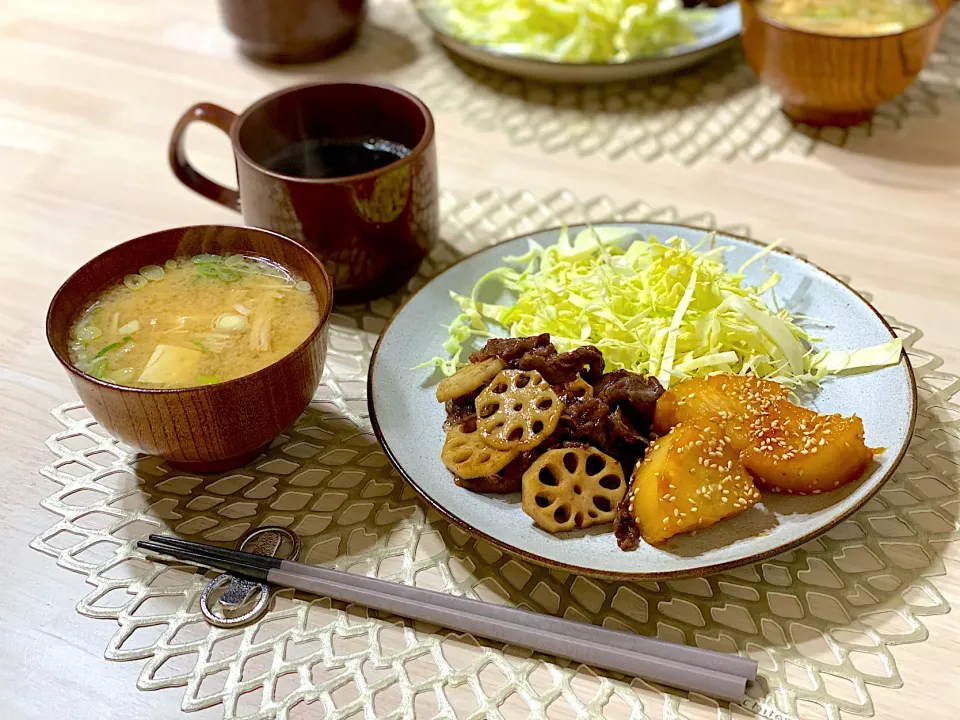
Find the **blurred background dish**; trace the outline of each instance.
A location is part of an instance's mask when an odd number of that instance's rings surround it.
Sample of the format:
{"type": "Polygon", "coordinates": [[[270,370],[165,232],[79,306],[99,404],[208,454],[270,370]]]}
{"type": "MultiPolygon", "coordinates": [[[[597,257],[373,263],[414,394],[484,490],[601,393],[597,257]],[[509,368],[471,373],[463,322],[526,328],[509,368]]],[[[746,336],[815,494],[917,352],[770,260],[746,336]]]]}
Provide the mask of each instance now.
{"type": "Polygon", "coordinates": [[[194,472],[216,472],[235,468],[252,460],[305,410],[317,389],[327,352],[327,326],[333,303],[333,287],[320,261],[304,247],[279,234],[247,227],[207,225],[163,230],[122,243],[93,258],[71,275],[54,296],[47,314],[46,329],[48,342],[85,406],[104,429],[138,451],[162,457],[171,464],[194,472]],[[127,273],[135,273],[145,265],[161,265],[171,257],[193,257],[202,253],[254,255],[274,262],[309,282],[319,306],[319,324],[302,343],[286,355],[257,372],[214,384],[168,389],[123,386],[102,380],[80,370],[70,359],[71,326],[89,302],[127,273]]]}
{"type": "Polygon", "coordinates": [[[316,61],[344,51],[353,43],[364,17],[364,0],[218,0],[225,25],[238,40],[241,52],[256,60],[269,63],[292,63],[316,61]]]}
{"type": "MultiPolygon", "coordinates": [[[[570,36],[565,36],[553,44],[544,32],[533,23],[509,21],[497,35],[503,38],[525,35],[524,43],[507,40],[493,42],[492,22],[463,22],[464,13],[445,0],[413,0],[423,22],[431,28],[442,45],[453,53],[490,69],[538,81],[560,83],[597,83],[629,80],[676,71],[699,63],[733,44],[741,29],[740,10],[734,2],[714,8],[681,9],[679,2],[663,22],[657,22],[653,8],[643,10],[644,16],[634,23],[635,29],[627,38],[622,33],[615,37],[583,40],[592,46],[586,50],[570,47],[570,36]],[[468,37],[464,28],[475,28],[468,37]]],[[[617,2],[612,5],[640,7],[632,3],[617,2]]]]}
{"type": "Polygon", "coordinates": [[[897,96],[911,84],[926,64],[942,32],[951,0],[931,0],[932,16],[921,24],[898,31],[871,35],[829,34],[790,27],[762,12],[761,4],[751,0],[739,0],[743,19],[742,41],[747,61],[763,82],[778,92],[783,98],[783,111],[794,120],[817,126],[851,126],[869,119],[879,105],[897,96]]]}

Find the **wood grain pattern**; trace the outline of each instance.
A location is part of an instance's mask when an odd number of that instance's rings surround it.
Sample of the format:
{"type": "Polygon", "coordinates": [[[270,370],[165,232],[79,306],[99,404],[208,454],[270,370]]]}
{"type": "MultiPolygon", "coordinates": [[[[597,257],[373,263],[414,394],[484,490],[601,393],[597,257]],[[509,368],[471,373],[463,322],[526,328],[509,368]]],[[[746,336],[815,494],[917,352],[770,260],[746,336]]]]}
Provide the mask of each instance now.
{"type": "MultiPolygon", "coordinates": [[[[101,0],[6,0],[0,19],[0,128],[0,222],[3,231],[0,258],[0,461],[0,536],[7,581],[16,591],[0,594],[0,707],[10,720],[127,720],[144,718],[218,720],[224,711],[218,706],[185,715],[180,710],[183,688],[142,693],[135,687],[144,662],[107,663],[102,655],[117,625],[78,616],[74,603],[91,590],[84,576],[65,571],[27,545],[54,517],[38,504],[57,487],[36,472],[52,458],[43,441],[60,429],[49,411],[77,395],[44,341],[44,313],[56,288],[77,266],[120,240],[166,227],[239,220],[233,211],[188,192],[172,177],[165,154],[169,132],[184,109],[203,98],[237,110],[273,90],[293,83],[348,76],[375,76],[403,83],[413,47],[397,30],[374,17],[351,50],[323,64],[281,70],[248,63],[236,51],[213,0],[169,0],[159,3],[101,0]]],[[[825,143],[812,155],[787,150],[762,161],[705,162],[692,168],[673,162],[642,163],[631,157],[581,156],[572,150],[545,154],[536,144],[514,145],[504,133],[485,132],[456,112],[436,116],[442,185],[462,201],[493,189],[512,199],[517,233],[525,229],[524,214],[542,217],[519,191],[550,200],[558,222],[573,199],[606,198],[591,206],[597,218],[620,204],[637,203],[637,216],[650,207],[663,208],[662,217],[748,228],[756,238],[783,241],[825,268],[852,276],[854,286],[871,294],[877,308],[924,329],[923,347],[943,358],[945,372],[960,373],[960,335],[956,332],[960,290],[960,236],[954,219],[960,203],[960,104],[944,102],[941,115],[913,116],[899,132],[852,133],[844,148],[830,146],[839,132],[824,131],[825,143]]],[[[952,680],[960,662],[960,612],[924,618],[929,640],[892,649],[904,685],[869,689],[875,720],[954,720],[960,692],[952,680]]],[[[225,184],[235,181],[236,169],[225,137],[202,125],[191,131],[187,148],[197,167],[225,184]]],[[[938,558],[936,587],[954,608],[960,606],[960,544],[951,543],[938,558]]],[[[651,718],[679,717],[655,690],[642,690],[643,711],[619,703],[602,709],[607,720],[624,720],[641,712],[651,718]]],[[[519,694],[512,694],[496,709],[505,719],[526,718],[531,710],[519,694]]],[[[459,718],[472,716],[467,685],[445,691],[459,718]]],[[[684,718],[718,720],[717,709],[703,701],[685,705],[684,718]]],[[[406,635],[395,633],[380,638],[384,655],[406,645],[406,635]]],[[[421,693],[424,718],[441,711],[437,693],[421,693]]],[[[550,706],[550,718],[567,720],[577,715],[566,703],[550,706]]],[[[322,718],[326,709],[315,702],[290,719],[322,718]]],[[[410,674],[415,682],[430,680],[429,666],[418,665],[410,674]]],[[[489,207],[480,201],[467,205],[482,224],[489,207]]],[[[736,720],[753,720],[755,716],[734,710],[736,720]]],[[[450,235],[447,239],[468,245],[470,238],[450,235]]],[[[408,0],[374,0],[379,7],[408,0]]],[[[813,710],[801,720],[824,717],[813,710]]]]}
{"type": "Polygon", "coordinates": [[[180,181],[207,198],[241,212],[248,225],[271,229],[299,242],[323,259],[340,302],[360,302],[390,293],[407,283],[438,239],[438,196],[434,120],[429,110],[418,98],[386,84],[355,82],[321,82],[288,88],[259,99],[239,116],[212,103],[198,103],[185,112],[175,127],[168,150],[171,167],[180,181]],[[283,148],[299,140],[317,138],[354,139],[358,137],[377,137],[396,142],[410,149],[409,155],[378,169],[344,178],[289,177],[264,167],[283,148]],[[239,208],[237,191],[207,179],[188,162],[184,146],[186,127],[199,119],[230,134],[239,184],[239,208]]]}
{"type": "Polygon", "coordinates": [[[845,37],[816,34],[784,26],[765,17],[757,8],[754,0],[740,0],[743,22],[742,42],[748,62],[761,79],[783,97],[783,111],[794,119],[815,126],[851,126],[867,120],[879,105],[897,96],[915,79],[926,63],[943,29],[950,0],[939,0],[938,15],[925,24],[898,34],[862,37],[845,37]]]}
{"type": "Polygon", "coordinates": [[[145,453],[159,455],[172,464],[197,472],[217,472],[238,467],[255,457],[305,410],[318,386],[327,350],[327,325],[332,307],[333,288],[323,267],[309,251],[277,234],[250,228],[222,226],[199,226],[161,231],[122,243],[86,263],[65,282],[53,299],[47,317],[47,337],[54,354],[67,371],[78,394],[96,420],[114,436],[145,453]],[[320,324],[300,346],[276,362],[252,374],[221,383],[180,389],[151,389],[123,387],[95,379],[73,366],[68,355],[70,329],[76,317],[104,288],[146,264],[162,265],[169,258],[195,255],[202,253],[222,254],[241,253],[254,255],[276,261],[312,285],[320,308],[320,324]]]}

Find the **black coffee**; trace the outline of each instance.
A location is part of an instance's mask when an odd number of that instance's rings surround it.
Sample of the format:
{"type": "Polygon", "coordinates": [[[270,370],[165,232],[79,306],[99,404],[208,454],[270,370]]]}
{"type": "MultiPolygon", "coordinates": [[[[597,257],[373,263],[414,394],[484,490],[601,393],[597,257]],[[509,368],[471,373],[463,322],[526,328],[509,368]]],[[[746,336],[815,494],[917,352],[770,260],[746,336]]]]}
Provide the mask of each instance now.
{"type": "Polygon", "coordinates": [[[287,146],[263,163],[264,167],[284,175],[306,178],[328,178],[352,176],[379,169],[404,157],[410,153],[410,149],[399,143],[375,137],[352,139],[311,139],[298,141],[287,146]]]}

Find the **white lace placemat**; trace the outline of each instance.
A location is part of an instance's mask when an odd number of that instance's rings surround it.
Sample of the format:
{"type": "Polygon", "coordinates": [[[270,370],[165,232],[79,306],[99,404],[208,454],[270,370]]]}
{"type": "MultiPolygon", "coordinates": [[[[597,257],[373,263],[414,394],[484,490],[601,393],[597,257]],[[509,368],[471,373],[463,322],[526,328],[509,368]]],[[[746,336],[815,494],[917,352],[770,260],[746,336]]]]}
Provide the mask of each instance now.
{"type": "MultiPolygon", "coordinates": [[[[372,434],[366,415],[366,369],[377,335],[402,298],[397,296],[354,308],[337,308],[330,330],[330,353],[323,381],[312,406],[263,458],[240,471],[205,477],[182,474],[151,458],[138,459],[99,429],[82,405],[70,402],[53,411],[63,428],[46,442],[53,456],[41,472],[60,487],[42,503],[57,519],[31,546],[55,558],[60,566],[86,575],[93,589],[77,604],[80,613],[120,624],[104,653],[108,660],[145,660],[137,685],[142,689],[183,687],[182,708],[189,711],[222,704],[224,718],[498,717],[690,718],[775,717],[775,709],[797,719],[873,714],[870,686],[901,686],[892,647],[927,639],[921,617],[950,610],[930,579],[944,571],[939,557],[944,544],[955,538],[960,478],[960,407],[950,400],[960,389],[960,378],[939,371],[940,359],[917,348],[922,332],[890,318],[909,352],[918,380],[920,408],[915,438],[895,478],[855,516],[808,545],[755,566],[694,580],[654,583],[604,582],[543,569],[476,540],[427,509],[392,469],[372,434]],[[760,662],[762,683],[743,708],[653,687],[647,683],[394,618],[370,617],[364,609],[276,591],[268,616],[242,629],[211,629],[199,614],[198,597],[207,577],[190,569],[143,561],[133,541],[165,527],[191,539],[231,544],[246,531],[264,525],[284,525],[303,537],[303,560],[491,601],[527,605],[540,611],[754,657],[760,662]]],[[[526,231],[584,220],[651,219],[717,227],[715,217],[598,198],[582,202],[564,191],[545,197],[491,192],[467,200],[443,195],[443,237],[462,252],[526,231]]],[[[449,247],[435,254],[416,286],[454,258],[449,247]]],[[[743,226],[722,226],[745,235],[743,226]]]]}
{"type": "Polygon", "coordinates": [[[415,44],[415,57],[388,73],[388,78],[418,94],[436,114],[454,113],[473,129],[506,135],[515,145],[534,145],[547,153],[571,150],[582,156],[598,154],[612,159],[632,155],[647,161],[669,158],[688,165],[704,159],[731,160],[741,156],[760,161],[785,150],[808,155],[821,142],[842,146],[853,136],[868,137],[878,132],[898,129],[912,118],[936,115],[943,103],[960,101],[960,9],[953,9],[940,42],[917,81],[900,96],[880,107],[873,120],[847,130],[832,128],[819,130],[793,123],[780,112],[780,96],[759,83],[737,47],[683,73],[625,83],[585,86],[557,86],[523,80],[483,68],[446,53],[433,39],[431,31],[419,21],[409,0],[380,0],[371,4],[370,23],[415,44]]]}

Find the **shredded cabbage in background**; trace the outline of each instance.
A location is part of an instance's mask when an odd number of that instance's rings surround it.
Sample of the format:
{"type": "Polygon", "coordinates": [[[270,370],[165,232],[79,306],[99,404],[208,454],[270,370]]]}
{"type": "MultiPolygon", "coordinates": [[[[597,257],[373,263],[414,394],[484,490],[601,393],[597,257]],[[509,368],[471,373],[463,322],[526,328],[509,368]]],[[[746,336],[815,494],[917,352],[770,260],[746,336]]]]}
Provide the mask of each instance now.
{"type": "Polygon", "coordinates": [[[641,57],[660,54],[666,49],[694,41],[697,37],[689,24],[707,11],[683,11],[681,0],[429,0],[443,12],[446,24],[452,33],[468,42],[488,46],[511,54],[531,56],[556,61],[605,63],[622,62],[641,57]]]}
{"type": "Polygon", "coordinates": [[[760,286],[743,285],[743,270],[769,253],[775,245],[767,245],[735,272],[728,272],[721,257],[726,247],[705,247],[707,240],[692,248],[677,236],[666,242],[636,240],[623,249],[623,241],[638,234],[628,227],[592,227],[579,233],[572,244],[565,228],[556,244],[545,248],[532,241],[525,255],[505,258],[505,265],[486,274],[476,283],[470,296],[450,293],[462,311],[449,327],[449,338],[442,346],[448,357],[437,357],[418,367],[433,366],[449,376],[466,362],[461,356],[467,343],[504,334],[517,337],[548,333],[561,353],[582,345],[595,345],[603,354],[608,370],[621,368],[656,377],[666,388],[682,379],[715,373],[752,374],[783,383],[793,389],[817,387],[824,376],[875,369],[900,362],[901,342],[898,338],[875,347],[843,351],[817,351],[811,346],[819,340],[808,335],[785,309],[771,310],[763,296],[769,292],[776,307],[775,288],[781,277],[770,271],[760,286]],[[483,303],[478,298],[488,289],[497,297],[504,287],[516,300],[506,305],[483,303]]]}

